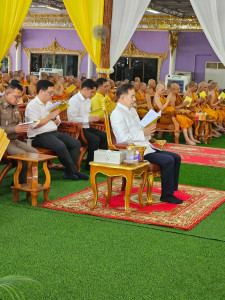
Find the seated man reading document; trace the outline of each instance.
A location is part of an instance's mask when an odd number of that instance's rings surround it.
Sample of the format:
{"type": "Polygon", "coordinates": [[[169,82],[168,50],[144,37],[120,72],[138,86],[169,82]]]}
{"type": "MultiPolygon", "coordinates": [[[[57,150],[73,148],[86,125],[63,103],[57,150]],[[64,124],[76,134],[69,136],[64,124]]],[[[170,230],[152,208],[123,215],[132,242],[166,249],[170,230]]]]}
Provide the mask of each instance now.
{"type": "Polygon", "coordinates": [[[161,151],[153,146],[149,141],[155,130],[156,124],[143,128],[140,124],[140,120],[136,110],[132,107],[135,103],[135,90],[131,84],[124,84],[118,88],[116,95],[118,99],[117,105],[110,117],[112,127],[117,143],[129,143],[133,142],[135,145],[146,146],[144,159],[156,164],[160,166],[161,172],[161,181],[162,191],[160,201],[176,204],[181,204],[183,201],[177,198],[173,194],[178,188],[178,182],[181,159],[179,155],[171,152],[161,151]]]}
{"type": "Polygon", "coordinates": [[[32,139],[32,146],[39,147],[53,150],[54,151],[65,168],[64,179],[77,180],[81,179],[88,180],[89,178],[86,174],[79,172],[76,167],[78,158],[80,153],[80,149],[81,145],[80,142],[71,136],[65,133],[57,131],[57,127],[60,123],[59,112],[60,112],[59,108],[50,112],[48,108],[52,105],[51,100],[54,93],[54,84],[47,80],[40,80],[37,84],[37,96],[33,100],[29,102],[26,108],[25,114],[25,118],[26,122],[31,121],[36,121],[35,123],[30,125],[28,132],[28,137],[32,139]]]}
{"type": "MultiPolygon", "coordinates": [[[[29,128],[29,124],[22,124],[20,119],[20,115],[18,105],[17,105],[22,96],[23,92],[23,88],[18,82],[14,82],[9,84],[6,88],[5,93],[0,100],[0,128],[4,129],[10,142],[6,150],[8,155],[13,155],[25,153],[29,152],[30,153],[38,153],[38,151],[24,142],[20,141],[18,138],[18,134],[23,134],[27,132],[29,128]]],[[[20,183],[26,183],[27,173],[27,163],[23,161],[23,166],[19,178],[20,183]]]]}
{"type": "Polygon", "coordinates": [[[93,161],[94,155],[94,151],[98,149],[108,149],[106,133],[94,128],[90,128],[89,123],[99,121],[100,117],[98,116],[93,116],[90,114],[91,110],[91,102],[90,98],[91,98],[96,89],[96,83],[90,79],[86,79],[81,85],[81,90],[77,94],[70,98],[69,103],[70,105],[67,110],[68,121],[73,122],[83,122],[83,131],[84,135],[88,142],[88,154],[86,162],[86,169],[90,171],[89,161],[93,161]]]}

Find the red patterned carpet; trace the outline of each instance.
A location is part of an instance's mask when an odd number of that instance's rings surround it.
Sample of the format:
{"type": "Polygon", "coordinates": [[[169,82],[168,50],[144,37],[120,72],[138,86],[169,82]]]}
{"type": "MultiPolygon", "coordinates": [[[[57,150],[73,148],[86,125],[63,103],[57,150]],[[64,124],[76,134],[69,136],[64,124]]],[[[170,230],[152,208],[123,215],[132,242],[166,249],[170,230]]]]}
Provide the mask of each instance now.
{"type": "Polygon", "coordinates": [[[178,154],[182,157],[182,163],[197,165],[209,166],[221,168],[225,168],[225,149],[212,148],[197,146],[193,146],[178,144],[169,144],[169,143],[164,146],[163,150],[174,152],[178,154]]]}
{"type": "MultiPolygon", "coordinates": [[[[132,190],[132,195],[130,201],[131,215],[127,218],[124,211],[124,192],[120,192],[121,184],[121,178],[117,178],[113,180],[113,192],[110,205],[105,208],[105,192],[107,187],[106,182],[98,184],[99,196],[100,201],[97,204],[94,211],[90,211],[89,207],[92,203],[93,199],[93,193],[91,187],[84,190],[44,204],[41,207],[75,213],[88,214],[106,218],[118,219],[140,223],[158,225],[172,227],[180,229],[190,230],[194,226],[202,220],[208,215],[217,207],[225,201],[225,191],[213,190],[213,189],[180,185],[179,186],[179,191],[175,193],[176,196],[185,201],[180,205],[171,204],[160,202],[160,182],[154,182],[153,195],[154,204],[141,209],[138,200],[138,189],[139,183],[138,179],[134,179],[134,186],[132,190]]],[[[144,203],[146,203],[146,195],[144,192],[143,197],[144,203]]]]}

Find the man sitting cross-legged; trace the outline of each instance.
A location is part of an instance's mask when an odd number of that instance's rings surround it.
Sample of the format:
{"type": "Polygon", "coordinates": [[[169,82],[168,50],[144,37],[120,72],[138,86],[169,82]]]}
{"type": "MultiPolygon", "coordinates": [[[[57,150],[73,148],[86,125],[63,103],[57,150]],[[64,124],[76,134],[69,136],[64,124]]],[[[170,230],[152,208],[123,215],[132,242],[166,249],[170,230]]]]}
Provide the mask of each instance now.
{"type": "Polygon", "coordinates": [[[91,98],[96,89],[96,83],[90,79],[86,79],[81,85],[81,90],[77,94],[70,98],[69,103],[70,105],[67,110],[68,121],[75,122],[83,122],[83,131],[84,135],[88,142],[88,154],[86,164],[86,169],[88,170],[90,169],[89,162],[93,160],[94,151],[98,149],[108,149],[106,133],[101,131],[94,128],[89,128],[89,123],[99,121],[100,117],[98,116],[90,116],[91,108],[91,102],[90,98],[91,98]]]}
{"type": "Polygon", "coordinates": [[[52,95],[54,94],[53,83],[47,80],[40,80],[37,84],[37,96],[33,100],[29,102],[26,108],[25,115],[25,121],[38,121],[31,125],[28,131],[28,137],[32,139],[32,146],[39,147],[53,150],[55,152],[59,159],[65,167],[64,179],[77,180],[81,179],[88,180],[89,178],[86,174],[79,172],[76,167],[78,158],[80,153],[80,149],[81,145],[79,141],[67,134],[57,131],[57,127],[60,123],[59,113],[59,109],[49,112],[48,109],[52,104],[50,100],[52,99],[52,95]]]}
{"type": "Polygon", "coordinates": [[[129,143],[133,142],[135,145],[146,146],[144,159],[156,164],[160,166],[161,172],[161,178],[162,192],[160,201],[176,204],[181,204],[183,201],[177,198],[173,194],[178,188],[179,171],[180,167],[181,159],[179,155],[175,153],[165,151],[161,151],[150,144],[149,140],[154,133],[156,126],[155,124],[145,128],[141,127],[139,117],[136,111],[133,107],[135,103],[135,90],[131,84],[124,84],[118,88],[116,95],[118,99],[117,105],[110,117],[112,127],[117,143],[129,143]]]}

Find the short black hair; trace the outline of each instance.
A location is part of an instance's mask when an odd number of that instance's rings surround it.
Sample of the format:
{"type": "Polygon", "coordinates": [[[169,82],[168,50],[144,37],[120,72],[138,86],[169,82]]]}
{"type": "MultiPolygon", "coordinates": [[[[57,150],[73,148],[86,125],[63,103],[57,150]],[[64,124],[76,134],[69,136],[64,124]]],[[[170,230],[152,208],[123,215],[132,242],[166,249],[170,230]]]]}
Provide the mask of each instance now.
{"type": "Polygon", "coordinates": [[[121,96],[121,95],[128,94],[129,89],[130,90],[133,90],[134,88],[134,86],[133,85],[129,83],[130,84],[124,84],[119,87],[118,88],[116,92],[116,96],[118,100],[121,96]]]}
{"type": "Polygon", "coordinates": [[[97,88],[101,86],[104,86],[102,85],[106,82],[108,82],[108,80],[104,78],[98,78],[96,81],[97,88]]]}
{"type": "Polygon", "coordinates": [[[53,87],[54,85],[53,83],[48,80],[39,80],[37,84],[37,94],[39,94],[40,90],[46,91],[48,88],[49,87],[53,87]]]}
{"type": "Polygon", "coordinates": [[[81,89],[85,88],[93,90],[91,89],[94,89],[96,87],[96,83],[92,80],[90,79],[86,79],[86,80],[82,82],[81,87],[81,89]]]}
{"type": "Polygon", "coordinates": [[[17,89],[21,91],[22,92],[23,92],[23,88],[21,84],[18,82],[17,81],[17,80],[12,81],[14,82],[11,81],[6,88],[6,92],[8,89],[13,89],[11,90],[17,89]]]}

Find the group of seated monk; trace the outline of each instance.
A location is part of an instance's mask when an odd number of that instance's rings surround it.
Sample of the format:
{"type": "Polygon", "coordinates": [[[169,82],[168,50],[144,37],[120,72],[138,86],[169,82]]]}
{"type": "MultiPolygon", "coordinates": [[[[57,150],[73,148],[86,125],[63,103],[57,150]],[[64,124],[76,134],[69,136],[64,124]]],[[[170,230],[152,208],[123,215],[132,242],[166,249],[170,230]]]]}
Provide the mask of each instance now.
{"type": "MultiPolygon", "coordinates": [[[[223,98],[219,97],[219,85],[213,81],[208,83],[204,82],[200,83],[198,87],[195,81],[190,82],[185,93],[181,95],[178,83],[169,84],[166,91],[164,82],[160,82],[156,85],[155,80],[150,79],[147,85],[141,82],[138,76],[131,84],[128,80],[116,83],[111,79],[100,78],[86,79],[85,73],[80,80],[72,75],[61,77],[56,74],[50,74],[42,73],[40,81],[35,75],[31,74],[24,79],[25,73],[21,70],[13,74],[3,73],[0,79],[2,96],[0,100],[0,127],[4,129],[10,139],[10,143],[7,149],[7,154],[17,154],[25,152],[37,152],[36,147],[50,149],[54,151],[65,168],[64,179],[77,180],[89,178],[86,174],[78,171],[76,166],[81,146],[80,141],[68,135],[57,130],[60,123],[59,109],[49,111],[48,109],[54,101],[63,101],[68,100],[69,106],[67,110],[68,122],[81,122],[83,126],[83,133],[88,142],[88,153],[85,170],[90,170],[89,162],[93,160],[95,149],[107,149],[107,140],[106,133],[94,128],[90,128],[89,124],[95,122],[104,117],[102,107],[103,101],[109,115],[111,115],[111,123],[114,134],[118,143],[128,143],[133,142],[137,145],[146,145],[145,159],[160,166],[162,178],[162,196],[160,200],[171,203],[181,203],[183,202],[172,195],[177,190],[180,164],[180,157],[174,153],[157,150],[148,140],[155,134],[156,124],[146,128],[141,128],[139,122],[150,109],[164,112],[159,122],[166,124],[171,123],[171,116],[174,115],[183,133],[187,144],[194,145],[200,141],[194,139],[192,127],[196,112],[205,113],[213,122],[213,134],[217,137],[224,133],[224,123],[225,112],[223,104],[223,98]],[[25,122],[35,122],[29,125],[18,125],[20,121],[17,104],[26,93],[34,99],[28,101],[25,112],[25,122]],[[32,143],[32,147],[18,140],[18,134],[25,133],[32,143]],[[186,101],[187,97],[192,101],[186,101]]],[[[26,167],[24,163],[20,180],[24,183],[26,175],[26,167]]]]}

